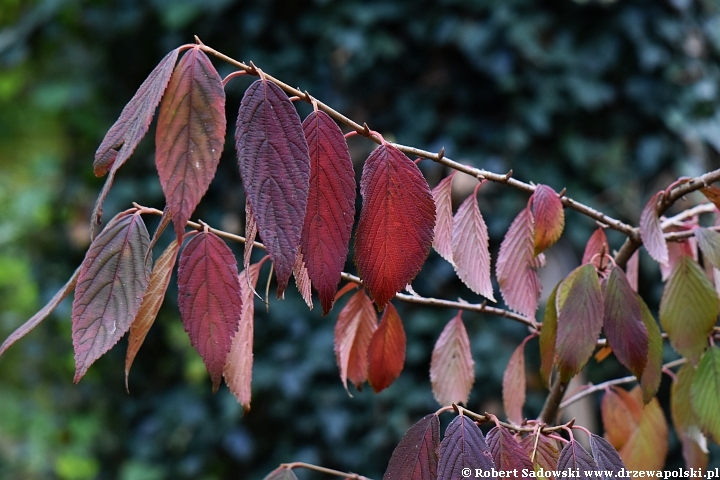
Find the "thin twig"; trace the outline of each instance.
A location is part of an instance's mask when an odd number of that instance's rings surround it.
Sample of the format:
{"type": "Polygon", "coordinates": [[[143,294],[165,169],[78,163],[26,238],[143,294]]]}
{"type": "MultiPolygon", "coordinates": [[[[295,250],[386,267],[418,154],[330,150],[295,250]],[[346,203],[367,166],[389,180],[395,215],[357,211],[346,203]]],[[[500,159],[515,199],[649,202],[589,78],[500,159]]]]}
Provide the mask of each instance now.
{"type": "Polygon", "coordinates": [[[349,473],[331,469],[303,462],[294,462],[290,463],[281,464],[279,468],[285,468],[289,469],[298,468],[303,468],[347,479],[352,480],[370,480],[369,478],[364,476],[353,473],[349,473]]]}
{"type": "MultiPolygon", "coordinates": [[[[486,413],[487,414],[479,414],[458,405],[452,405],[460,414],[465,415],[480,423],[493,422],[507,429],[520,433],[534,433],[538,431],[537,425],[517,425],[501,421],[494,415],[486,413]]],[[[562,430],[566,428],[574,426],[575,418],[564,424],[551,427],[543,426],[539,428],[540,433],[547,434],[562,430]]]]}

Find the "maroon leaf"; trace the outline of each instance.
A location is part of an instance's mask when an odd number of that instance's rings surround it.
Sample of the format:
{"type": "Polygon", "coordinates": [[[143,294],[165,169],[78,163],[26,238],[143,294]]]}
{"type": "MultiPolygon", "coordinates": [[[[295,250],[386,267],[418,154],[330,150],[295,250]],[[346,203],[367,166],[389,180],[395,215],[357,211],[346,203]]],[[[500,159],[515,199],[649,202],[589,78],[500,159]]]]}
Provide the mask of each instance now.
{"type": "Polygon", "coordinates": [[[444,438],[440,444],[439,455],[438,480],[454,480],[465,478],[462,474],[463,469],[470,468],[474,475],[476,469],[482,472],[491,472],[495,466],[491,452],[480,429],[472,420],[463,415],[458,415],[447,427],[444,438]]]}
{"type": "Polygon", "coordinates": [[[78,267],[66,284],[59,290],[45,306],[11,334],[7,338],[0,346],[0,356],[11,346],[26,335],[36,327],[55,310],[56,307],[74,290],[80,271],[78,267]]]}
{"type": "Polygon", "coordinates": [[[663,193],[662,191],[652,196],[642,211],[640,221],[640,232],[641,238],[647,250],[651,257],[661,264],[668,264],[669,258],[668,247],[664,237],[657,211],[657,204],[663,193]]]}
{"type": "Polygon", "coordinates": [[[626,267],[626,275],[629,283],[634,292],[638,292],[639,266],[639,254],[640,250],[636,250],[630,257],[627,262],[626,267]]]}
{"type": "Polygon", "coordinates": [[[388,304],[378,327],[374,332],[367,349],[368,363],[368,381],[376,394],[391,385],[400,374],[404,366],[406,346],[406,338],[402,322],[393,304],[388,304]]]}
{"type": "Polygon", "coordinates": [[[293,269],[293,275],[299,292],[305,302],[312,311],[313,306],[312,295],[311,289],[312,284],[308,274],[308,270],[301,252],[299,252],[293,269]]]}
{"type": "Polygon", "coordinates": [[[555,347],[561,381],[568,381],[581,370],[591,356],[594,349],[602,327],[603,315],[603,299],[596,271],[594,266],[587,264],[576,269],[559,285],[557,293],[556,303],[558,315],[556,347],[555,347]]]}
{"type": "Polygon", "coordinates": [[[167,87],[167,94],[161,103],[156,134],[156,164],[161,184],[173,221],[178,241],[182,238],[185,226],[210,184],[215,174],[224,145],[226,128],[225,109],[225,94],[221,78],[203,51],[196,47],[184,55],[176,67],[167,87]]]}
{"type": "Polygon", "coordinates": [[[467,404],[470,392],[475,378],[474,367],[468,335],[461,318],[461,311],[445,326],[433,349],[430,370],[430,377],[434,396],[440,405],[449,405],[455,403],[467,404]]]}
{"type": "Polygon", "coordinates": [[[535,190],[532,196],[532,203],[534,223],[534,254],[536,255],[542,252],[554,244],[560,237],[564,228],[564,212],[561,200],[558,195],[551,187],[544,185],[538,185],[535,190]]]}
{"type": "Polygon", "coordinates": [[[637,297],[623,271],[618,267],[613,267],[604,287],[604,315],[603,324],[608,343],[620,362],[625,366],[640,380],[648,357],[648,333],[643,321],[640,307],[637,297]]]}
{"type": "Polygon", "coordinates": [[[478,206],[477,198],[474,193],[462,203],[454,217],[452,231],[452,257],[456,271],[460,279],[474,292],[495,302],[490,274],[490,259],[488,231],[478,206]]]}
{"type": "Polygon", "coordinates": [[[245,236],[245,245],[243,259],[243,268],[247,274],[249,273],[249,269],[252,251],[257,233],[257,225],[249,203],[246,202],[245,209],[246,213],[245,236]]]}
{"type": "Polygon", "coordinates": [[[550,294],[548,298],[545,310],[539,342],[541,361],[540,374],[545,385],[549,387],[551,374],[556,359],[555,352],[555,348],[557,337],[557,324],[558,320],[557,303],[557,293],[560,283],[558,283],[550,294]]]}
{"type": "MultiPolygon", "coordinates": [[[[532,435],[526,437],[520,442],[523,447],[536,467],[540,467],[551,472],[557,470],[557,467],[560,451],[555,440],[544,435],[536,436],[532,435]]],[[[555,475],[550,475],[545,478],[553,479],[555,475]]]]}
{"type": "Polygon", "coordinates": [[[435,203],[436,211],[436,222],[434,232],[433,247],[439,255],[449,262],[454,265],[453,259],[452,246],[453,219],[452,208],[452,181],[456,171],[453,171],[450,175],[444,178],[431,192],[435,203]]]}
{"type": "Polygon", "coordinates": [[[218,389],[228,354],[242,314],[242,296],[235,257],[224,241],[211,232],[199,232],[190,241],[181,254],[178,272],[178,302],[182,320],[193,346],[203,359],[212,380],[214,393],[218,389]]]}
{"type": "Polygon", "coordinates": [[[138,312],[130,328],[125,366],[125,375],[126,389],[128,389],[128,382],[129,372],[135,357],[154,322],[164,299],[170,280],[179,248],[178,242],[173,240],[156,262],[150,275],[149,282],[138,312]]]}
{"type": "Polygon", "coordinates": [[[592,434],[590,437],[590,444],[592,453],[598,469],[601,473],[600,479],[610,480],[616,478],[620,472],[625,471],[625,465],[619,454],[608,441],[598,435],[592,434]]]}
{"type": "Polygon", "coordinates": [[[150,261],[146,259],[150,238],[140,215],[131,210],[117,215],[95,239],[88,250],[80,268],[72,310],[72,327],[76,369],[74,380],[75,384],[80,380],[92,363],[106,352],[127,332],[139,309],[148,284],[151,266],[150,261]]]}
{"type": "Polygon", "coordinates": [[[525,402],[526,391],[525,357],[524,355],[525,341],[523,341],[515,350],[511,356],[503,375],[502,390],[503,404],[507,417],[513,422],[517,424],[521,424],[523,419],[522,408],[525,402]]]}
{"type": "Polygon", "coordinates": [[[597,266],[600,266],[600,255],[610,255],[610,250],[604,229],[598,228],[591,236],[586,245],[581,264],[593,263],[597,266]]]}
{"type": "MultiPolygon", "coordinates": [[[[488,433],[486,439],[492,455],[496,469],[499,471],[514,471],[516,468],[518,472],[529,471],[533,471],[533,465],[528,455],[524,449],[509,431],[501,427],[494,427],[488,433]]],[[[524,475],[520,474],[517,478],[532,478],[528,475],[524,475]]]]}
{"type": "Polygon", "coordinates": [[[501,244],[496,267],[496,272],[502,295],[505,302],[510,308],[528,317],[534,317],[541,291],[541,285],[536,270],[536,264],[534,260],[533,220],[531,212],[525,207],[518,215],[512,223],[501,244]]]}
{"type": "Polygon", "coordinates": [[[429,188],[417,165],[396,148],[388,144],[383,144],[374,150],[364,165],[361,182],[361,192],[363,204],[356,234],[355,258],[359,274],[380,311],[395,294],[405,288],[418,273],[428,255],[431,246],[435,221],[435,205],[429,188]]]}
{"type": "Polygon", "coordinates": [[[301,248],[307,267],[309,277],[319,294],[324,316],[330,311],[348,253],[350,238],[354,219],[356,190],[353,166],[345,139],[339,127],[324,111],[310,113],[302,125],[309,149],[310,163],[310,187],[301,243],[301,248]]]}
{"type": "Polygon", "coordinates": [[[583,448],[581,444],[573,439],[561,450],[557,468],[558,471],[571,471],[579,475],[575,478],[587,479],[589,480],[597,477],[591,472],[599,470],[592,456],[583,448]]]}
{"type": "Polygon", "coordinates": [[[367,378],[368,374],[368,348],[372,337],[378,325],[376,313],[372,302],[366,294],[364,290],[360,290],[351,297],[339,314],[335,329],[334,348],[343,386],[347,389],[347,379],[351,380],[359,390],[367,378]]]}
{"type": "Polygon", "coordinates": [[[439,420],[437,414],[428,414],[409,429],[394,450],[382,480],[433,480],[437,478],[438,456],[440,429],[439,420]]]}
{"type": "Polygon", "coordinates": [[[237,121],[236,140],[240,171],[248,202],[251,206],[259,233],[274,265],[278,282],[278,298],[285,291],[292,272],[300,242],[307,204],[309,188],[310,162],[308,148],[298,114],[287,96],[278,86],[262,76],[246,90],[241,104],[237,121]]]}

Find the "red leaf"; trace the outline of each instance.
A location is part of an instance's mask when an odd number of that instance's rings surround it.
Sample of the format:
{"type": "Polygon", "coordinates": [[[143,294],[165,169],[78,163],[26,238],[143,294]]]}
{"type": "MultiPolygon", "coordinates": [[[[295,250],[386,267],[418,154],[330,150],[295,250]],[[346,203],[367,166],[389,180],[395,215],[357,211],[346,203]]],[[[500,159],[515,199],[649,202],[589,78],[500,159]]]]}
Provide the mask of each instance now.
{"type": "Polygon", "coordinates": [[[395,294],[405,288],[418,273],[428,255],[432,241],[435,218],[435,207],[429,187],[417,166],[401,152],[389,144],[384,144],[375,149],[364,165],[361,182],[361,192],[363,204],[356,234],[355,258],[359,274],[380,311],[395,294]]]}
{"type": "Polygon", "coordinates": [[[212,380],[214,393],[218,389],[228,353],[242,314],[242,296],[235,257],[224,241],[211,232],[199,232],[190,241],[181,254],[178,271],[178,302],[182,320],[193,346],[203,359],[212,380]]]}
{"type": "Polygon", "coordinates": [[[225,109],[225,93],[221,78],[204,52],[195,47],[184,55],[176,67],[167,87],[167,94],[161,103],[156,133],[156,163],[161,185],[173,220],[177,238],[181,240],[187,222],[205,193],[214,177],[224,145],[226,128],[225,109]]]}
{"type": "MultiPolygon", "coordinates": [[[[668,242],[668,264],[660,264],[661,275],[662,281],[666,281],[669,278],[677,260],[684,256],[688,256],[692,258],[696,261],[698,260],[698,255],[697,240],[694,236],[680,241],[668,242]]],[[[666,229],[667,233],[674,232],[686,232],[692,228],[690,227],[682,227],[672,226],[666,229]]]]}
{"type": "Polygon", "coordinates": [[[343,386],[347,389],[347,379],[351,380],[359,390],[367,378],[368,374],[368,348],[372,337],[378,326],[376,313],[372,302],[366,294],[364,290],[360,290],[351,297],[339,314],[335,328],[334,348],[343,386]]]}
{"type": "Polygon", "coordinates": [[[241,280],[244,276],[241,271],[240,292],[242,300],[242,311],[237,331],[232,338],[232,344],[224,365],[223,374],[226,383],[237,399],[242,405],[246,412],[250,410],[253,350],[254,316],[254,289],[257,283],[260,269],[265,260],[261,261],[249,267],[247,274],[248,282],[241,280]]]}
{"type": "Polygon", "coordinates": [[[388,304],[378,327],[373,334],[367,349],[368,363],[368,381],[376,394],[391,385],[400,374],[404,366],[406,345],[406,338],[402,322],[393,304],[388,304]]]}
{"type": "Polygon", "coordinates": [[[668,247],[664,237],[657,211],[657,204],[663,193],[662,191],[652,196],[642,211],[640,221],[640,232],[641,238],[647,250],[651,257],[661,264],[668,264],[669,258],[668,247]]]}
{"type": "Polygon", "coordinates": [[[130,211],[117,214],[92,243],[80,268],[72,309],[72,327],[76,369],[74,383],[78,383],[91,364],[106,352],[127,332],[139,309],[148,284],[151,266],[146,257],[150,240],[145,226],[139,214],[130,211]]]}
{"type": "Polygon", "coordinates": [[[248,88],[242,100],[237,121],[236,140],[240,171],[248,202],[251,206],[259,233],[274,265],[278,282],[277,296],[281,296],[286,288],[293,269],[300,241],[306,210],[309,190],[310,162],[308,148],[298,114],[287,96],[278,86],[262,77],[248,88]]]}
{"type": "Polygon", "coordinates": [[[639,254],[640,250],[636,250],[630,257],[627,262],[626,267],[626,275],[629,283],[634,292],[638,292],[639,266],[639,254]]]}
{"type": "Polygon", "coordinates": [[[564,212],[562,203],[558,195],[551,187],[544,185],[538,185],[535,190],[532,196],[532,211],[535,224],[534,237],[534,254],[536,255],[542,252],[557,242],[561,235],[564,228],[564,212]]]}
{"type": "Polygon", "coordinates": [[[346,142],[341,130],[337,125],[325,112],[319,111],[309,114],[302,124],[309,148],[310,162],[310,187],[301,243],[301,250],[307,265],[308,275],[319,294],[324,316],[330,311],[348,253],[350,239],[355,213],[355,203],[356,191],[354,170],[346,142]]]}
{"type": "MultiPolygon", "coordinates": [[[[598,228],[591,236],[586,245],[581,264],[585,264],[593,262],[596,266],[600,266],[600,259],[595,255],[610,255],[610,250],[604,229],[598,228]]],[[[603,262],[604,265],[607,262],[603,262]]]]}
{"type": "Polygon", "coordinates": [[[524,350],[526,341],[523,341],[515,350],[511,356],[503,375],[502,390],[503,404],[506,414],[510,420],[516,424],[521,424],[523,419],[522,408],[525,402],[526,394],[526,384],[525,363],[524,350]]]}
{"type": "Polygon", "coordinates": [[[699,189],[711,203],[712,202],[720,210],[720,188],[710,185],[699,189]]]}
{"type": "Polygon", "coordinates": [[[587,264],[576,269],[559,285],[556,297],[556,304],[558,315],[556,347],[555,348],[561,381],[568,381],[581,370],[591,356],[594,349],[602,327],[603,317],[603,299],[596,271],[594,266],[587,264]]]}
{"type": "Polygon", "coordinates": [[[463,469],[469,468],[474,473],[477,469],[482,472],[491,472],[495,465],[489,448],[481,431],[473,421],[464,415],[459,415],[449,424],[445,432],[445,436],[440,445],[439,453],[438,480],[454,480],[465,478],[462,474],[463,469]]]}
{"type": "Polygon", "coordinates": [[[531,212],[526,208],[521,211],[512,223],[501,244],[496,267],[496,273],[504,301],[512,309],[528,317],[534,317],[541,291],[541,285],[535,268],[534,257],[533,221],[531,212]]]}
{"type": "Polygon", "coordinates": [[[436,211],[436,222],[434,232],[433,247],[439,255],[449,262],[454,265],[453,259],[452,246],[453,219],[452,208],[452,181],[456,171],[453,171],[450,175],[444,178],[431,192],[435,203],[436,211]]]}
{"type": "Polygon", "coordinates": [[[428,414],[409,429],[394,450],[382,480],[432,480],[437,477],[438,459],[438,452],[440,441],[440,426],[437,414],[428,414]]]}
{"type": "Polygon", "coordinates": [[[60,289],[44,307],[32,317],[10,334],[0,347],[0,356],[11,346],[30,332],[54,311],[57,306],[74,290],[80,271],[78,267],[66,284],[60,289]]]}
{"type": "Polygon", "coordinates": [[[452,253],[455,269],[459,277],[472,291],[485,297],[494,302],[493,290],[490,275],[490,264],[489,241],[487,228],[479,209],[476,195],[474,194],[466,199],[459,208],[453,220],[452,239],[452,253]]]}
{"type": "MultiPolygon", "coordinates": [[[[487,442],[493,457],[495,466],[498,471],[513,471],[518,472],[533,471],[533,465],[528,455],[524,449],[510,432],[504,428],[500,427],[493,427],[488,433],[486,437],[487,442]]],[[[521,473],[518,478],[535,478],[521,473]]]]}
{"type": "Polygon", "coordinates": [[[434,396],[440,405],[450,405],[454,403],[460,403],[467,404],[469,396],[475,377],[474,367],[468,335],[461,318],[460,311],[444,328],[433,349],[430,370],[430,377],[434,396]]]}
{"type": "Polygon", "coordinates": [[[312,284],[308,274],[308,270],[301,252],[298,252],[295,264],[293,268],[293,275],[299,292],[305,302],[312,311],[313,306],[312,295],[311,289],[312,284]]]}
{"type": "Polygon", "coordinates": [[[639,302],[623,271],[618,267],[613,267],[604,287],[604,315],[603,324],[608,343],[618,360],[640,380],[648,358],[648,333],[643,321],[639,302]]]}
{"type": "Polygon", "coordinates": [[[179,248],[178,242],[173,240],[156,262],[150,275],[148,286],[142,299],[142,303],[130,329],[125,365],[125,374],[126,390],[128,387],[129,372],[136,355],[154,322],[161,306],[167,290],[179,248]]]}

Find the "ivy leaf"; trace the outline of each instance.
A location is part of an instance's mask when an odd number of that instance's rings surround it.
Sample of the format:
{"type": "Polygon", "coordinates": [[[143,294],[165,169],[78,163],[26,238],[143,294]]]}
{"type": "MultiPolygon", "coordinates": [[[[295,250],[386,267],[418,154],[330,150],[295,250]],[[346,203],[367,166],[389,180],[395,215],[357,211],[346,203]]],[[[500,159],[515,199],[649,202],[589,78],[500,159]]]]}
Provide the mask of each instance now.
{"type": "Polygon", "coordinates": [[[127,332],[139,309],[148,284],[151,266],[146,258],[150,240],[146,227],[139,213],[130,210],[117,215],[95,239],[88,250],[79,272],[72,309],[72,331],[76,370],[74,380],[75,384],[80,380],[92,363],[110,349],[127,332]]]}
{"type": "Polygon", "coordinates": [[[708,336],[716,322],[720,307],[720,303],[714,288],[702,270],[694,260],[686,255],[678,260],[664,289],[660,305],[660,321],[676,351],[696,364],[708,345],[708,336]]]}
{"type": "Polygon", "coordinates": [[[598,228],[593,233],[587,242],[581,263],[584,264],[595,262],[596,267],[600,265],[600,262],[595,255],[610,255],[610,248],[603,228],[598,228]]]}
{"type": "Polygon", "coordinates": [[[508,307],[530,318],[534,317],[541,291],[541,285],[535,268],[534,257],[534,245],[533,220],[531,212],[526,207],[518,215],[512,223],[501,244],[496,265],[496,272],[502,296],[508,307]]]}
{"type": "Polygon", "coordinates": [[[480,212],[476,195],[472,194],[462,203],[454,217],[452,231],[452,257],[458,277],[474,292],[481,295],[494,302],[493,290],[490,275],[490,264],[489,241],[487,227],[480,212]]]}
{"type": "Polygon", "coordinates": [[[253,355],[254,316],[254,289],[257,283],[260,269],[265,260],[249,266],[247,273],[248,282],[242,281],[243,273],[240,273],[240,294],[242,301],[242,311],[238,325],[238,329],[232,339],[232,343],[223,368],[223,374],[226,383],[246,412],[250,410],[253,355]]]}
{"type": "Polygon", "coordinates": [[[285,466],[282,466],[277,468],[267,475],[263,480],[298,480],[296,475],[292,469],[285,466]]]}
{"type": "Polygon", "coordinates": [[[691,391],[692,406],[699,422],[699,426],[705,431],[709,433],[716,439],[720,439],[720,402],[717,401],[720,396],[720,348],[713,346],[705,352],[695,372],[692,380],[691,391]]]}
{"type": "MultiPolygon", "coordinates": [[[[523,447],[525,451],[531,459],[534,468],[540,467],[545,470],[556,471],[559,457],[560,451],[555,440],[541,434],[537,436],[531,435],[524,438],[520,443],[523,447]]],[[[555,477],[551,475],[545,478],[551,479],[555,477]]]]}
{"type": "Polygon", "coordinates": [[[590,434],[590,444],[592,453],[598,468],[601,473],[600,479],[610,480],[617,477],[620,472],[624,471],[625,466],[619,454],[607,440],[595,434],[590,434]]]}
{"type": "Polygon", "coordinates": [[[452,181],[456,172],[454,170],[450,175],[444,178],[431,192],[435,203],[437,217],[434,232],[433,247],[441,257],[454,265],[452,247],[453,225],[452,202],[452,181]]]}
{"type": "Polygon", "coordinates": [[[560,283],[557,284],[549,295],[546,305],[539,341],[541,361],[540,373],[544,384],[548,387],[553,366],[556,360],[555,349],[557,338],[557,324],[558,320],[557,303],[557,293],[560,283]]]}
{"type": "Polygon", "coordinates": [[[150,275],[147,289],[144,294],[140,308],[134,320],[131,324],[125,363],[125,375],[126,389],[128,389],[128,382],[129,372],[135,357],[146,337],[155,320],[163,301],[169,284],[179,248],[178,242],[174,239],[158,259],[155,264],[150,275]]]}
{"type": "Polygon", "coordinates": [[[437,478],[438,458],[438,451],[440,443],[440,426],[437,414],[428,414],[419,421],[408,430],[394,450],[382,480],[432,480],[437,478]]]}
{"type": "MultiPolygon", "coordinates": [[[[529,456],[513,435],[509,433],[506,429],[498,427],[493,427],[488,433],[486,439],[494,461],[495,466],[498,471],[512,471],[516,469],[521,471],[525,469],[529,471],[533,471],[533,466],[529,456]]],[[[526,476],[521,477],[526,479],[526,476]]]]}
{"type": "Polygon", "coordinates": [[[292,272],[301,238],[309,191],[310,163],[308,147],[299,117],[292,103],[281,89],[263,76],[249,87],[245,93],[240,106],[235,137],[240,171],[248,202],[251,206],[260,236],[274,265],[278,283],[277,294],[279,298],[285,290],[292,272]]]}
{"type": "Polygon", "coordinates": [[[693,407],[691,390],[696,369],[689,363],[685,363],[677,372],[675,381],[672,386],[670,400],[671,413],[675,429],[682,443],[684,456],[687,468],[706,468],[708,461],[707,440],[700,429],[701,422],[693,407]]]}
{"type": "Polygon", "coordinates": [[[559,471],[570,471],[577,472],[579,478],[591,479],[596,477],[591,473],[598,470],[597,465],[591,455],[584,449],[580,443],[571,438],[571,441],[566,444],[560,453],[557,469],[559,471]]]}
{"type": "Polygon", "coordinates": [[[663,343],[662,335],[657,323],[649,309],[640,296],[636,294],[637,301],[640,306],[641,318],[648,334],[648,355],[640,382],[642,392],[643,402],[646,405],[656,394],[660,385],[662,375],[663,343]]]}
{"type": "Polygon", "coordinates": [[[342,382],[347,392],[347,379],[351,380],[359,391],[368,376],[368,348],[372,337],[378,326],[376,313],[372,302],[364,290],[360,290],[351,297],[339,314],[335,328],[334,348],[342,382]]]}
{"type": "Polygon", "coordinates": [[[593,352],[602,327],[604,313],[602,294],[594,265],[587,264],[576,269],[559,285],[556,297],[556,303],[558,315],[556,344],[555,348],[561,381],[568,381],[583,368],[593,352]]]}
{"type": "Polygon", "coordinates": [[[706,228],[697,227],[692,230],[697,240],[698,245],[704,256],[714,267],[720,269],[720,233],[706,228]]]}
{"type": "Polygon", "coordinates": [[[447,427],[444,438],[440,445],[439,453],[438,480],[453,480],[464,478],[461,473],[464,468],[470,468],[473,473],[477,469],[483,472],[491,472],[495,465],[490,450],[480,429],[472,420],[463,415],[458,415],[447,427]]]}
{"type": "Polygon", "coordinates": [[[181,241],[185,226],[213,179],[223,150],[226,130],[225,107],[225,93],[221,78],[204,52],[196,47],[184,55],[176,67],[167,87],[167,94],[161,103],[156,132],[156,164],[161,184],[173,221],[177,238],[181,241]]]}
{"type": "Polygon", "coordinates": [[[405,288],[418,273],[428,255],[431,246],[435,221],[435,206],[428,184],[415,163],[396,148],[386,143],[376,148],[365,162],[360,185],[363,203],[356,234],[355,259],[359,274],[380,311],[395,294],[405,288]]]}
{"type": "Polygon", "coordinates": [[[30,332],[53,312],[57,307],[75,288],[80,271],[78,267],[66,284],[59,290],[45,306],[11,334],[7,338],[0,346],[0,356],[11,346],[30,332]]]}
{"type": "Polygon", "coordinates": [[[475,379],[474,364],[472,357],[469,338],[461,318],[461,311],[455,317],[446,324],[433,349],[430,368],[430,377],[434,396],[440,405],[449,405],[455,403],[467,404],[470,392],[475,379]]]}
{"type": "Polygon", "coordinates": [[[710,185],[699,189],[711,203],[712,202],[720,210],[720,188],[710,185]]]}
{"type": "Polygon", "coordinates": [[[535,256],[542,252],[557,242],[563,232],[564,226],[564,212],[562,203],[558,195],[551,187],[544,185],[538,185],[535,190],[532,196],[532,210],[534,221],[534,254],[535,256]]]}
{"type": "Polygon", "coordinates": [[[503,374],[502,391],[503,405],[508,418],[516,424],[521,424],[523,420],[522,408],[525,402],[526,392],[525,357],[524,355],[525,341],[523,341],[515,350],[511,356],[503,374]]]}
{"type": "Polygon", "coordinates": [[[402,322],[394,306],[389,303],[381,319],[380,325],[373,333],[367,350],[368,362],[368,381],[376,394],[391,385],[400,374],[404,366],[406,346],[406,338],[402,322]]]}
{"type": "Polygon", "coordinates": [[[202,358],[209,372],[213,385],[213,392],[216,392],[219,386],[228,354],[242,314],[242,296],[235,257],[223,240],[211,232],[200,232],[194,235],[181,254],[178,271],[178,301],[181,317],[192,344],[202,358]]]}
{"type": "Polygon", "coordinates": [[[345,139],[339,127],[325,112],[318,111],[310,114],[303,122],[302,127],[309,147],[310,165],[310,187],[301,243],[301,250],[307,266],[309,277],[319,294],[324,316],[330,311],[348,253],[350,238],[354,219],[356,190],[353,166],[345,139]]]}
{"type": "Polygon", "coordinates": [[[604,312],[603,325],[608,342],[618,360],[640,380],[648,358],[648,333],[643,321],[639,302],[623,271],[618,267],[613,267],[605,283],[604,294],[604,312]]]}
{"type": "Polygon", "coordinates": [[[641,238],[647,250],[651,257],[661,264],[667,264],[669,260],[669,255],[667,243],[664,237],[657,211],[657,205],[659,200],[663,194],[662,190],[651,197],[641,213],[640,224],[639,229],[641,238]]]}
{"type": "Polygon", "coordinates": [[[293,269],[293,274],[298,290],[309,309],[312,310],[313,306],[311,287],[312,283],[309,277],[308,270],[301,252],[298,253],[293,269]]]}

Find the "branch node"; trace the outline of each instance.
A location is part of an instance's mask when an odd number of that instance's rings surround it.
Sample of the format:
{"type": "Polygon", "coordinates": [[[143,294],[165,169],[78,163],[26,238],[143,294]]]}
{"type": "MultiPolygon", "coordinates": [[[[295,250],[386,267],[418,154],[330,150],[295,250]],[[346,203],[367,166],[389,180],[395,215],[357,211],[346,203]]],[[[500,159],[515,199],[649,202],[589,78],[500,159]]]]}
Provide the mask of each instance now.
{"type": "Polygon", "coordinates": [[[436,161],[439,161],[443,159],[445,154],[445,150],[444,145],[437,154],[436,161]]]}
{"type": "Polygon", "coordinates": [[[194,38],[197,44],[203,46],[205,46],[203,42],[201,41],[197,35],[194,35],[194,38]]]}
{"type": "Polygon", "coordinates": [[[363,131],[361,132],[360,133],[365,136],[368,137],[371,135],[371,131],[367,123],[363,123],[363,131]]]}
{"type": "Polygon", "coordinates": [[[565,195],[567,191],[567,189],[565,186],[558,194],[558,198],[562,199],[565,195]]]}
{"type": "Polygon", "coordinates": [[[503,181],[506,182],[511,178],[513,174],[513,170],[511,168],[504,176],[504,177],[503,181]]]}

